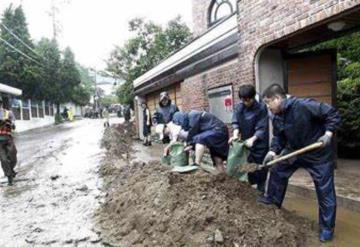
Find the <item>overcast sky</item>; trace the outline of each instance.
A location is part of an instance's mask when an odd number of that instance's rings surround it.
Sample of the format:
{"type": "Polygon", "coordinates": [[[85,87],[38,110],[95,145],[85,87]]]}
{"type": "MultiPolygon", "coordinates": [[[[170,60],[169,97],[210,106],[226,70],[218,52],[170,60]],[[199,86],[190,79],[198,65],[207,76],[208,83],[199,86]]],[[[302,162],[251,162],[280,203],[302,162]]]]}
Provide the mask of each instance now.
{"type": "MultiPolygon", "coordinates": [[[[191,27],[192,26],[191,7],[191,0],[54,0],[58,3],[59,9],[58,19],[61,24],[62,30],[58,38],[61,47],[70,46],[74,52],[77,61],[86,66],[96,66],[99,70],[105,67],[103,60],[108,57],[115,44],[120,45],[130,37],[128,30],[128,21],[135,17],[144,17],[157,23],[164,24],[178,15],[182,16],[184,21],[191,27]]],[[[52,23],[49,14],[51,6],[51,0],[0,0],[0,9],[1,17],[3,12],[11,3],[16,7],[22,2],[23,8],[25,12],[30,32],[33,39],[38,40],[42,37],[52,37],[52,23]]]]}

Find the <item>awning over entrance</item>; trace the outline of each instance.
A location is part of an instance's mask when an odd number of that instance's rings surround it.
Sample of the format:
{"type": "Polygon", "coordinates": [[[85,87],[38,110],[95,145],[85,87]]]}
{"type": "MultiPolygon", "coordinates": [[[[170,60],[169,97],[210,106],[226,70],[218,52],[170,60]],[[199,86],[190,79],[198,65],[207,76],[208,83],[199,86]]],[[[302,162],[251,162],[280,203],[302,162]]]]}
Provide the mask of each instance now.
{"type": "Polygon", "coordinates": [[[259,51],[256,63],[256,81],[258,90],[262,92],[265,88],[274,83],[282,84],[288,93],[300,97],[309,97],[314,98],[322,102],[330,103],[336,106],[337,58],[337,50],[317,50],[315,53],[311,48],[315,45],[325,41],[337,38],[360,30],[360,5],[355,8],[348,10],[300,30],[282,38],[269,43],[266,47],[259,51]]]}
{"type": "Polygon", "coordinates": [[[320,42],[332,39],[360,30],[360,6],[349,11],[347,11],[341,14],[325,20],[307,28],[293,34],[289,36],[284,38],[283,40],[274,42],[270,47],[273,48],[277,48],[291,50],[299,49],[316,44],[320,42]]]}
{"type": "Polygon", "coordinates": [[[13,87],[3,84],[0,83],[0,92],[3,93],[11,94],[17,96],[21,95],[22,94],[22,90],[21,90],[17,88],[13,87]]]}
{"type": "Polygon", "coordinates": [[[238,35],[237,20],[236,13],[222,22],[211,28],[204,34],[173,54],[158,65],[138,78],[134,82],[135,94],[146,94],[157,90],[183,80],[188,77],[218,65],[236,57],[238,54],[238,35]]]}

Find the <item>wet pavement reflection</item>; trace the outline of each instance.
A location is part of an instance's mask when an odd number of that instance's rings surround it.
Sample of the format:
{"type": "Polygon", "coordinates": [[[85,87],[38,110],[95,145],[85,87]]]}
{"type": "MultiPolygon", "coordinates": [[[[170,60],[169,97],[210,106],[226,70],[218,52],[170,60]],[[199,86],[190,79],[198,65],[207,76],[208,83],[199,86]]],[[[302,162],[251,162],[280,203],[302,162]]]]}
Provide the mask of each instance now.
{"type": "Polygon", "coordinates": [[[6,186],[6,179],[1,179],[0,190],[0,207],[1,212],[0,229],[0,246],[100,246],[101,239],[93,227],[92,216],[101,201],[100,191],[98,189],[100,182],[97,171],[103,152],[98,145],[102,135],[103,129],[101,120],[82,120],[77,122],[40,130],[32,131],[17,137],[16,142],[18,149],[19,166],[17,168],[18,174],[14,186],[10,187],[6,186]]]}
{"type": "MultiPolygon", "coordinates": [[[[321,244],[320,242],[315,246],[328,247],[356,247],[360,246],[360,214],[355,212],[350,211],[342,208],[337,208],[337,214],[335,234],[334,240],[330,242],[325,244],[321,244]]],[[[314,224],[317,225],[318,209],[317,202],[308,198],[299,197],[289,192],[284,203],[284,207],[289,210],[293,211],[299,215],[306,217],[314,221],[314,224]]]]}

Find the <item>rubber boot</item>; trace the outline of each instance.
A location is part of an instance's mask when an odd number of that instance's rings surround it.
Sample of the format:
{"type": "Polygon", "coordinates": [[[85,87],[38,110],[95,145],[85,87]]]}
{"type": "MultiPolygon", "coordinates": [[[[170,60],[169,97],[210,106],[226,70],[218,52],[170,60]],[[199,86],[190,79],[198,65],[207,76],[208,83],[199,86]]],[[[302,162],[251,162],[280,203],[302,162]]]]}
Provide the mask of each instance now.
{"type": "Polygon", "coordinates": [[[319,239],[321,242],[325,242],[330,241],[333,239],[333,234],[334,234],[333,230],[329,230],[323,229],[320,231],[319,239]]]}
{"type": "Polygon", "coordinates": [[[7,177],[8,179],[8,185],[11,186],[13,185],[13,176],[9,176],[7,177]]]}
{"type": "Polygon", "coordinates": [[[263,194],[265,191],[265,182],[261,183],[258,183],[257,186],[257,190],[263,194]]]}
{"type": "Polygon", "coordinates": [[[200,165],[205,151],[205,146],[201,144],[196,144],[195,149],[195,163],[200,165]]]}
{"type": "Polygon", "coordinates": [[[257,202],[268,205],[274,204],[272,199],[270,197],[263,195],[257,197],[257,202]]]}

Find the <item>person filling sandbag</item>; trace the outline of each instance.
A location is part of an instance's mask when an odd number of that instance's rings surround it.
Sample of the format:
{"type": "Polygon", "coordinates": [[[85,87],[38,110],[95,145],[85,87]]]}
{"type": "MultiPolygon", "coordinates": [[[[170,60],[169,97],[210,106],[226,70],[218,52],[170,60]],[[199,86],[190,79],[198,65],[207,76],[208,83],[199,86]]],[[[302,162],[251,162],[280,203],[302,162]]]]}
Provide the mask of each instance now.
{"type": "MultiPolygon", "coordinates": [[[[248,157],[248,162],[251,163],[262,164],[265,156],[267,154],[269,147],[269,120],[267,107],[264,103],[255,99],[256,94],[255,87],[252,85],[246,84],[239,87],[239,94],[240,102],[235,107],[232,119],[233,135],[229,140],[229,145],[235,140],[240,140],[244,141],[245,146],[250,149],[250,153],[248,157]]],[[[265,190],[265,184],[267,176],[267,169],[262,169],[262,170],[253,172],[248,174],[248,179],[250,184],[256,184],[259,191],[264,192],[265,190]]]]}
{"type": "Polygon", "coordinates": [[[189,146],[185,150],[195,150],[195,161],[194,165],[200,165],[206,149],[208,147],[213,163],[219,171],[224,172],[224,166],[223,162],[227,159],[229,149],[228,140],[228,131],[226,125],[214,115],[210,113],[202,111],[197,111],[193,110],[188,113],[186,112],[176,112],[173,117],[173,124],[181,127],[179,134],[179,138],[185,140],[189,146]]]}

